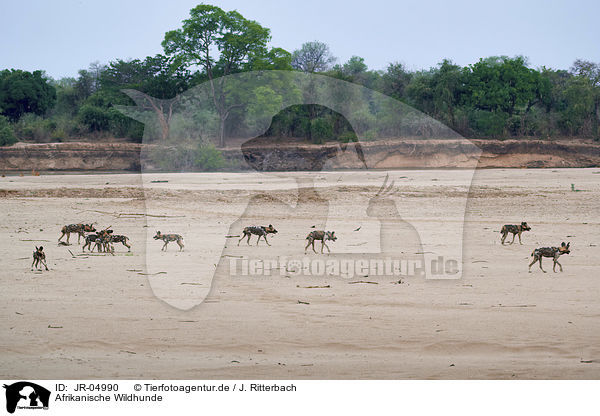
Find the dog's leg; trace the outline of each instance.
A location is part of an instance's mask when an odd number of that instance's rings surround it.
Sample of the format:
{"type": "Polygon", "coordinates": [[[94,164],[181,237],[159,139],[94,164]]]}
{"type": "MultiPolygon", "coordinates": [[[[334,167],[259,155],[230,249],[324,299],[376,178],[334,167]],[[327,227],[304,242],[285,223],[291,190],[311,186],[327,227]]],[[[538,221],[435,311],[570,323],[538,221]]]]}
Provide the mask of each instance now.
{"type": "Polygon", "coordinates": [[[558,261],[559,256],[555,256],[553,260],[554,260],[553,270],[556,274],[555,268],[558,263],[560,270],[560,272],[563,272],[563,270],[562,266],[558,261]]]}
{"type": "Polygon", "coordinates": [[[521,232],[519,232],[518,234],[519,240],[519,242],[522,246],[521,236],[521,232]]]}
{"type": "Polygon", "coordinates": [[[182,251],[184,247],[184,245],[182,241],[181,240],[177,240],[177,244],[179,245],[180,249],[179,251],[182,251]]]}
{"type": "Polygon", "coordinates": [[[34,256],[33,261],[31,266],[31,270],[33,271],[34,265],[36,261],[36,259],[34,256]]]}
{"type": "Polygon", "coordinates": [[[543,256],[540,256],[539,262],[539,266],[541,270],[545,273],[546,273],[545,269],[544,271],[542,267],[542,262],[543,256]]]}
{"type": "Polygon", "coordinates": [[[64,237],[66,233],[64,232],[62,232],[61,238],[60,236],[58,240],[60,243],[60,240],[64,237]]]}
{"type": "Polygon", "coordinates": [[[516,234],[513,234],[513,238],[510,244],[512,245],[513,244],[515,240],[516,234]]]}
{"type": "Polygon", "coordinates": [[[249,240],[250,242],[251,234],[250,232],[248,235],[247,241],[247,245],[250,245],[249,240]]]}
{"type": "Polygon", "coordinates": [[[270,245],[267,240],[266,233],[263,237],[267,245],[270,246],[270,245]]]}
{"type": "MultiPolygon", "coordinates": [[[[323,246],[327,248],[328,249],[328,253],[330,253],[330,249],[325,242],[325,240],[323,240],[323,246]]],[[[322,250],[323,252],[323,248],[322,246],[322,250]]]]}
{"type": "Polygon", "coordinates": [[[508,233],[503,233],[501,240],[501,244],[504,245],[507,234],[508,233]]]}
{"type": "Polygon", "coordinates": [[[71,233],[67,232],[67,238],[66,243],[69,244],[70,234],[71,233]]]}
{"type": "Polygon", "coordinates": [[[46,271],[50,271],[49,270],[48,268],[45,260],[42,260],[42,264],[44,265],[46,271]]]}
{"type": "Polygon", "coordinates": [[[306,253],[308,248],[311,244],[311,241],[309,240],[305,248],[305,255],[306,253]]]}
{"type": "Polygon", "coordinates": [[[312,248],[315,253],[316,255],[317,253],[315,249],[314,244],[315,240],[313,238],[312,243],[312,248]]]}
{"type": "Polygon", "coordinates": [[[167,248],[168,241],[165,241],[163,246],[161,250],[162,251],[166,251],[166,246],[167,248]]]}
{"type": "Polygon", "coordinates": [[[241,238],[240,238],[238,242],[238,246],[239,246],[241,241],[246,237],[246,234],[244,233],[241,238]]]}
{"type": "Polygon", "coordinates": [[[257,245],[258,247],[259,242],[261,237],[263,237],[265,236],[261,236],[259,233],[258,237],[256,246],[257,245]]]}

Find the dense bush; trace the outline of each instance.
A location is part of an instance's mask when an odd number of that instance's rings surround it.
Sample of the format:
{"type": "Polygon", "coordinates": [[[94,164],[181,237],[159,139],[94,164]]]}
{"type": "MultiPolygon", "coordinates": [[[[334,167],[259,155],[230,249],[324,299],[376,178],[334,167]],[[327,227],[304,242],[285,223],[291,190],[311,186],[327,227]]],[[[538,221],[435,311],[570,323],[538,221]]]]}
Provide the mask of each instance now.
{"type": "Polygon", "coordinates": [[[0,116],[0,146],[8,146],[13,144],[17,142],[17,139],[14,133],[12,126],[8,122],[7,118],[3,116],[0,116]]]}
{"type": "Polygon", "coordinates": [[[184,143],[169,147],[159,146],[150,151],[148,155],[148,162],[162,170],[169,171],[178,171],[182,172],[189,171],[214,171],[218,170],[224,166],[225,162],[221,152],[212,144],[198,142],[197,144],[189,143],[184,143]]]}

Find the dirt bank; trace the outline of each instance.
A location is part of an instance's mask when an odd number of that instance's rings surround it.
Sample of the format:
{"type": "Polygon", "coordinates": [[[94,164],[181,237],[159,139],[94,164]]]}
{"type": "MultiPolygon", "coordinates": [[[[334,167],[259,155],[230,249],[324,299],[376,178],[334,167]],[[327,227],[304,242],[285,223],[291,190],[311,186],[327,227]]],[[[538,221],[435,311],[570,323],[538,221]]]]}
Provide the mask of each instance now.
{"type": "MultiPolygon", "coordinates": [[[[98,143],[72,142],[70,143],[28,144],[21,143],[0,149],[0,172],[26,171],[139,171],[141,143],[98,143]]],[[[481,151],[478,167],[483,168],[500,167],[513,168],[600,167],[600,144],[590,141],[565,139],[549,141],[537,140],[471,140],[481,151]]],[[[368,168],[390,169],[409,168],[459,168],[470,164],[477,155],[473,146],[465,146],[465,141],[445,140],[423,140],[402,139],[361,143],[368,158],[368,168]]],[[[361,168],[357,158],[340,153],[334,158],[339,148],[337,143],[323,145],[295,144],[286,145],[281,143],[268,145],[260,142],[244,148],[245,156],[259,162],[268,157],[289,161],[279,166],[277,170],[296,170],[299,161],[328,159],[328,168],[361,168]]],[[[249,167],[238,147],[224,149],[223,154],[232,170],[247,170],[249,167]]]]}

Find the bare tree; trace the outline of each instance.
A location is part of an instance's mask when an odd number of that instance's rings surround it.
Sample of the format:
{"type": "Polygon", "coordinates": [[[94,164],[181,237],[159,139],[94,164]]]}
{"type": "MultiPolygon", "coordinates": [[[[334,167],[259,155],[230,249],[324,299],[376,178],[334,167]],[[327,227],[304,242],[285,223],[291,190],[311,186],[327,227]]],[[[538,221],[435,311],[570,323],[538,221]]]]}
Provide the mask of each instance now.
{"type": "Polygon", "coordinates": [[[337,60],[331,53],[328,45],[318,41],[304,43],[300,49],[293,52],[292,57],[292,67],[298,70],[309,73],[322,72],[330,69],[332,65],[337,60]]]}

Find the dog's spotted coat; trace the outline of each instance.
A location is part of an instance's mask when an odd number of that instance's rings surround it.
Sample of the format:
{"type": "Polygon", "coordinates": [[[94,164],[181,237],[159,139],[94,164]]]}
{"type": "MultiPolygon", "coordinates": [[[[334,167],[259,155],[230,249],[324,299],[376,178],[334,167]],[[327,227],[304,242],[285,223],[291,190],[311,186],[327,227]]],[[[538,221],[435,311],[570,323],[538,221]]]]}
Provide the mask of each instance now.
{"type": "Polygon", "coordinates": [[[321,253],[323,253],[323,248],[326,247],[329,253],[331,252],[329,248],[324,241],[330,240],[331,241],[336,241],[337,239],[334,231],[328,231],[316,230],[311,232],[310,232],[306,238],[309,241],[305,248],[305,253],[309,246],[313,245],[312,246],[313,251],[316,253],[314,246],[315,240],[319,240],[322,242],[321,249],[321,253]]]}
{"type": "Polygon", "coordinates": [[[163,248],[162,246],[161,251],[166,251],[167,246],[169,242],[174,241],[179,245],[180,249],[181,252],[184,247],[183,241],[183,237],[181,235],[175,234],[163,234],[159,231],[158,230],[156,234],[153,238],[156,240],[162,240],[164,243],[163,248]]]}
{"type": "Polygon", "coordinates": [[[570,242],[566,244],[563,241],[560,247],[547,247],[537,248],[533,251],[531,255],[534,259],[529,265],[529,272],[531,272],[531,266],[539,261],[539,266],[541,270],[545,273],[547,272],[542,268],[542,258],[544,257],[553,258],[553,271],[556,272],[555,268],[558,263],[561,273],[563,270],[562,265],[558,261],[558,259],[561,255],[570,253],[570,242]]]}
{"type": "Polygon", "coordinates": [[[268,245],[270,245],[267,240],[267,234],[272,233],[276,235],[277,231],[270,223],[269,226],[249,226],[244,228],[242,236],[238,242],[238,246],[243,239],[247,237],[247,242],[248,246],[250,241],[251,235],[258,235],[257,246],[262,236],[268,245]]]}
{"type": "Polygon", "coordinates": [[[503,226],[501,230],[502,237],[501,240],[501,244],[505,245],[504,244],[506,238],[509,233],[513,233],[513,238],[510,244],[514,244],[515,236],[518,235],[519,239],[519,243],[522,244],[521,240],[521,236],[522,232],[531,230],[531,227],[528,226],[527,222],[521,222],[521,224],[517,225],[508,224],[503,226]]]}

